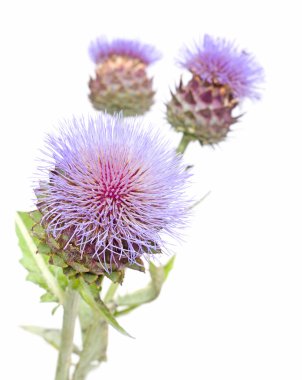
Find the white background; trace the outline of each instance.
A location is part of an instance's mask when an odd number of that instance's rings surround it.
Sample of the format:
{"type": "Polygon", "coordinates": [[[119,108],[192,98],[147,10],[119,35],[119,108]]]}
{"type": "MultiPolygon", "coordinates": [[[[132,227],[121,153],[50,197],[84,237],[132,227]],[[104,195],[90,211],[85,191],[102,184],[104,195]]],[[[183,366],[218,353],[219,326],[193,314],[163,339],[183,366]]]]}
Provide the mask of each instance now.
{"type": "MultiPolygon", "coordinates": [[[[301,22],[298,1],[166,1],[23,1],[2,1],[0,12],[0,43],[1,201],[1,313],[1,379],[52,380],[54,375],[56,352],[39,338],[22,331],[18,326],[24,324],[59,327],[61,314],[50,316],[51,305],[39,303],[40,289],[24,280],[26,273],[18,262],[21,255],[14,234],[13,222],[15,209],[28,210],[32,204],[31,178],[35,170],[38,151],[43,145],[44,133],[52,130],[60,118],[91,111],[87,96],[87,82],[94,69],[86,51],[90,40],[101,34],[111,37],[137,38],[156,45],[164,54],[164,59],[153,67],[158,102],[148,117],[168,132],[176,145],[178,139],[165,123],[163,102],[169,99],[168,86],[173,88],[181,71],[174,66],[174,59],[182,43],[190,43],[207,33],[236,40],[240,46],[253,52],[264,67],[267,76],[262,102],[244,104],[242,110],[246,112],[228,140],[215,149],[201,148],[197,143],[191,146],[185,156],[186,161],[195,165],[195,179],[192,189],[193,193],[201,196],[210,190],[211,194],[196,210],[191,224],[186,231],[186,242],[178,248],[175,267],[158,300],[121,319],[121,324],[135,336],[135,340],[127,339],[111,329],[108,356],[110,360],[90,376],[88,380],[107,379],[122,379],[141,380],[183,378],[210,380],[230,379],[235,380],[297,380],[302,378],[302,335],[301,182],[301,40],[301,22]]],[[[137,280],[140,285],[145,279],[138,274],[137,280]]]]}

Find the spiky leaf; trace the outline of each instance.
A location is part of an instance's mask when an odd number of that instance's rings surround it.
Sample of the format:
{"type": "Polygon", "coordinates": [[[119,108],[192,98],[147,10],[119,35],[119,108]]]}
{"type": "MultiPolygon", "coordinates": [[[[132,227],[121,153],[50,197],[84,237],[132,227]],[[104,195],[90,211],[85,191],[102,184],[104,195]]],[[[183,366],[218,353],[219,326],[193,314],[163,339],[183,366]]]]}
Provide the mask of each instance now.
{"type": "Polygon", "coordinates": [[[41,302],[52,302],[54,301],[63,304],[64,296],[64,289],[66,288],[68,281],[60,268],[49,265],[47,256],[41,254],[37,254],[37,248],[40,243],[37,237],[33,236],[32,230],[35,223],[31,216],[26,212],[18,212],[16,219],[16,231],[19,241],[19,245],[23,254],[23,256],[20,261],[23,266],[27,269],[28,273],[27,280],[31,281],[46,290],[46,294],[41,297],[41,302]]]}
{"type": "Polygon", "coordinates": [[[118,331],[123,334],[130,337],[132,336],[126,332],[120,325],[115,318],[108,308],[100,298],[98,291],[91,286],[87,285],[83,278],[80,278],[76,280],[75,279],[74,284],[83,299],[100,318],[104,320],[118,331]]]}
{"type": "MultiPolygon", "coordinates": [[[[40,327],[38,326],[21,326],[23,329],[29,332],[39,336],[41,337],[54,348],[59,349],[61,344],[61,330],[57,329],[53,329],[40,327]]],[[[73,351],[74,353],[79,355],[81,353],[80,352],[79,348],[75,345],[73,347],[73,351]]]]}

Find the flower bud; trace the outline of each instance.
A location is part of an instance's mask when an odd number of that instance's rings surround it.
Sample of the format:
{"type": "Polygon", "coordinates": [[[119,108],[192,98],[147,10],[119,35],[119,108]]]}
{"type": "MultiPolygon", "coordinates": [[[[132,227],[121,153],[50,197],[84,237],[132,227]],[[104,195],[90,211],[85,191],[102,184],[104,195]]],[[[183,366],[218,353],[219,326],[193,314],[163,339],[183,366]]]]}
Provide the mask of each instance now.
{"type": "Polygon", "coordinates": [[[89,96],[92,104],[96,110],[106,111],[111,114],[122,110],[125,116],[140,115],[148,111],[153,104],[154,92],[152,84],[153,80],[147,76],[147,66],[160,58],[160,54],[152,46],[143,44],[137,41],[125,40],[119,39],[109,42],[103,39],[98,39],[90,45],[90,53],[91,57],[96,64],[95,73],[95,78],[91,78],[89,82],[90,93],[89,96]]]}
{"type": "Polygon", "coordinates": [[[215,144],[225,139],[232,125],[238,120],[239,116],[234,116],[234,109],[240,101],[246,98],[258,99],[260,95],[257,86],[263,79],[263,70],[254,60],[252,56],[244,51],[238,51],[233,44],[220,39],[216,40],[206,35],[201,46],[196,45],[195,50],[184,49],[179,64],[191,72],[192,76],[188,83],[183,84],[182,79],[174,92],[171,92],[172,98],[166,105],[168,122],[178,131],[182,132],[192,140],[196,139],[202,144],[215,144]]]}

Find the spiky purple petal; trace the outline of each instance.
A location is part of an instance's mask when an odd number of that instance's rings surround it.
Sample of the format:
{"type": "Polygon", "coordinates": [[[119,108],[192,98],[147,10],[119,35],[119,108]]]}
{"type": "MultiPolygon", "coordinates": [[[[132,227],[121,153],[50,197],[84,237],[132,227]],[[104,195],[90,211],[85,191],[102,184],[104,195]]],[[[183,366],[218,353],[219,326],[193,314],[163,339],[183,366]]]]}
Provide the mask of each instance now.
{"type": "Polygon", "coordinates": [[[114,262],[115,258],[126,259],[132,264],[138,257],[151,255],[154,251],[164,248],[166,235],[176,237],[180,227],[184,226],[188,209],[188,204],[185,192],[186,185],[189,174],[181,160],[161,135],[143,127],[141,119],[137,118],[124,119],[119,115],[114,117],[101,113],[94,117],[74,119],[63,123],[57,136],[48,135],[43,164],[39,171],[39,180],[43,182],[36,191],[47,233],[57,239],[65,230],[73,231],[72,239],[80,248],[82,254],[90,254],[104,264],[105,268],[108,264],[108,251],[110,255],[110,261],[114,262]]]}
{"type": "Polygon", "coordinates": [[[239,98],[247,98],[256,99],[260,98],[259,86],[263,81],[264,74],[263,69],[255,60],[251,54],[243,50],[238,50],[234,42],[231,42],[224,39],[217,38],[215,39],[209,35],[205,35],[203,41],[199,44],[195,44],[193,49],[185,47],[182,52],[179,62],[181,66],[200,76],[205,81],[212,83],[216,81],[220,84],[229,86],[232,90],[235,96],[239,98]]]}
{"type": "Polygon", "coordinates": [[[91,58],[95,63],[99,63],[105,60],[114,55],[127,57],[137,59],[142,62],[148,65],[153,63],[161,58],[161,54],[156,48],[151,45],[142,43],[138,40],[116,39],[109,41],[104,37],[102,36],[95,40],[90,43],[89,50],[89,54],[91,58]]]}

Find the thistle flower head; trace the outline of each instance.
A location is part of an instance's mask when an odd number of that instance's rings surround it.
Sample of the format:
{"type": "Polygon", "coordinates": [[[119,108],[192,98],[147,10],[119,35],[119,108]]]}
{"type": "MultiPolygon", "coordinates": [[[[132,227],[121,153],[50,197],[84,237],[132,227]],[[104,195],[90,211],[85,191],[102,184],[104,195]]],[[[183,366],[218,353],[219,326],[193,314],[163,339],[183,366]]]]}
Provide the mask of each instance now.
{"type": "Polygon", "coordinates": [[[189,70],[194,74],[198,75],[201,79],[209,83],[214,83],[222,85],[227,85],[233,93],[235,97],[239,99],[246,98],[257,99],[260,97],[259,86],[263,80],[263,69],[257,63],[252,55],[243,50],[238,50],[234,43],[223,39],[215,39],[209,35],[205,35],[202,44],[196,44],[194,49],[184,48],[179,61],[181,66],[189,70]]]}
{"type": "Polygon", "coordinates": [[[89,270],[93,273],[94,262],[98,272],[117,270],[129,264],[139,263],[142,257],[148,258],[165,247],[165,236],[170,235],[175,237],[177,230],[185,224],[188,206],[184,192],[189,175],[181,161],[180,157],[176,155],[173,149],[169,149],[160,135],[143,128],[141,119],[123,119],[121,115],[111,116],[101,113],[94,117],[75,119],[64,122],[57,136],[48,135],[46,157],[39,172],[40,183],[36,191],[38,202],[37,206],[43,216],[42,223],[48,236],[56,240],[60,245],[64,239],[63,251],[73,253],[78,252],[81,259],[85,258],[89,259],[89,270]]]}
{"type": "Polygon", "coordinates": [[[160,59],[161,55],[157,49],[151,45],[141,43],[140,41],[134,40],[120,39],[116,39],[109,41],[104,37],[100,37],[93,41],[92,41],[89,47],[89,53],[92,60],[97,64],[102,62],[113,56],[120,56],[137,60],[147,65],[151,64],[160,59]]]}

